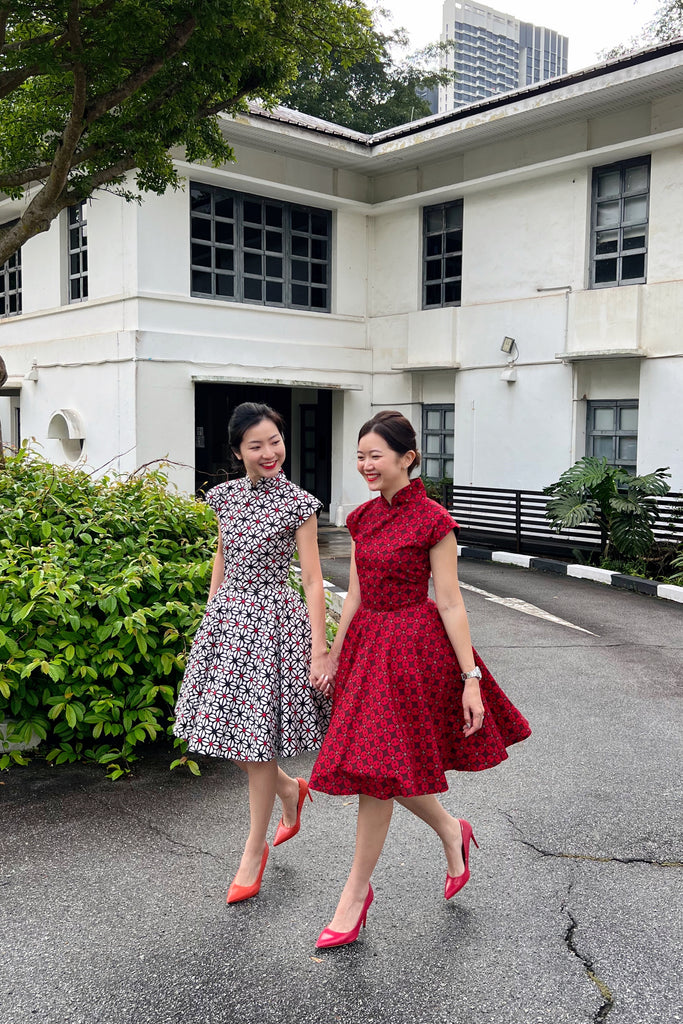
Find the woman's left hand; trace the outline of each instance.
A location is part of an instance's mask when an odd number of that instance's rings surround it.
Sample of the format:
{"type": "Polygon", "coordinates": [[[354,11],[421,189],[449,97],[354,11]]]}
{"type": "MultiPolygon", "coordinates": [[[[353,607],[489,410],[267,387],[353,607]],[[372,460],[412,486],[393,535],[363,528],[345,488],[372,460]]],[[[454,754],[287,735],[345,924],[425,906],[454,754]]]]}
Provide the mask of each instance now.
{"type": "Polygon", "coordinates": [[[466,680],[462,699],[464,720],[463,732],[466,738],[472,735],[482,727],[485,715],[479,685],[476,680],[466,680]]]}
{"type": "Polygon", "coordinates": [[[331,697],[333,692],[336,673],[336,661],[328,654],[316,656],[312,658],[310,677],[310,683],[314,688],[327,697],[331,697]]]}

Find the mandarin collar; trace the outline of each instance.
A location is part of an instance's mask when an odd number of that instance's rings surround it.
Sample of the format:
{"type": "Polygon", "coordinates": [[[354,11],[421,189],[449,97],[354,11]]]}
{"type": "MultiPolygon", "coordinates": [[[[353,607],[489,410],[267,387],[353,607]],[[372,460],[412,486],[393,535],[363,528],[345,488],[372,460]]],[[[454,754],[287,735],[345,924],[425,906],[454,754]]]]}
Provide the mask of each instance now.
{"type": "Polygon", "coordinates": [[[278,488],[286,479],[284,472],[281,469],[275,477],[261,477],[257,483],[253,484],[247,474],[240,479],[241,490],[248,494],[255,493],[265,493],[270,492],[278,488]]]}
{"type": "Polygon", "coordinates": [[[422,479],[419,477],[410,481],[408,485],[396,492],[392,499],[391,503],[387,502],[382,494],[381,498],[387,508],[395,508],[402,507],[418,497],[427,494],[422,479]]]}

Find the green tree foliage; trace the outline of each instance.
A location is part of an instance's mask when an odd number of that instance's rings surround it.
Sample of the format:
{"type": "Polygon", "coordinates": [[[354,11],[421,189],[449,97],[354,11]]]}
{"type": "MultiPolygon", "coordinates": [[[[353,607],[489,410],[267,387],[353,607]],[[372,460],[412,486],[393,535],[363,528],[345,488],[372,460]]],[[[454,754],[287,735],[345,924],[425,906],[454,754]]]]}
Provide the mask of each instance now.
{"type": "Polygon", "coordinates": [[[327,62],[315,61],[302,65],[299,75],[285,101],[288,106],[297,110],[361,132],[370,134],[427,116],[431,112],[428,103],[417,92],[430,90],[453,81],[455,74],[445,68],[447,54],[452,51],[453,43],[437,43],[397,61],[394,53],[407,50],[408,41],[405,32],[399,28],[388,34],[376,29],[366,51],[360,60],[348,65],[336,54],[327,62]]]}
{"type": "Polygon", "coordinates": [[[547,506],[546,514],[555,530],[569,529],[585,523],[596,523],[601,530],[603,558],[613,551],[627,558],[645,555],[654,543],[653,527],[658,517],[658,513],[655,497],[665,495],[671,489],[665,478],[671,475],[664,467],[644,476],[632,476],[623,468],[610,465],[605,457],[601,459],[587,456],[578,461],[561,475],[557,482],[544,489],[544,493],[550,496],[547,506]]]}
{"type": "MultiPolygon", "coordinates": [[[[9,720],[9,738],[25,742],[38,735],[50,760],[60,763],[87,760],[109,766],[112,778],[124,773],[144,743],[167,735],[187,651],[206,604],[216,539],[216,517],[206,505],[169,491],[162,472],[120,480],[95,479],[81,470],[51,465],[24,449],[9,458],[0,478],[0,516],[3,526],[0,542],[0,721],[9,720]]],[[[0,758],[0,767],[6,767],[12,758],[8,753],[0,758]]]]}
{"type": "Polygon", "coordinates": [[[108,187],[131,199],[125,184],[125,173],[137,167],[137,189],[159,193],[179,183],[168,150],[182,146],[186,160],[221,164],[233,155],[214,115],[239,110],[250,97],[267,104],[278,101],[303,62],[325,68],[333,52],[335,62],[350,62],[371,46],[371,17],[362,0],[16,0],[0,2],[0,189],[11,197],[22,199],[31,190],[30,200],[17,223],[0,234],[0,265],[29,238],[46,229],[62,209],[92,195],[97,188],[108,187]]]}

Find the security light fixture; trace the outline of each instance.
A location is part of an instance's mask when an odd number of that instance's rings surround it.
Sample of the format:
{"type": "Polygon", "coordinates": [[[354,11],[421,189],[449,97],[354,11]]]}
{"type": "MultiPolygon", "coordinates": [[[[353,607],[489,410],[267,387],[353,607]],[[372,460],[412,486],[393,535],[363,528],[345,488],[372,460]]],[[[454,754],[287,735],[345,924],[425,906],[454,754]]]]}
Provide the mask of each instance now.
{"type": "Polygon", "coordinates": [[[501,351],[509,355],[515,347],[516,350],[516,343],[514,338],[507,336],[505,336],[501,345],[501,351]]]}

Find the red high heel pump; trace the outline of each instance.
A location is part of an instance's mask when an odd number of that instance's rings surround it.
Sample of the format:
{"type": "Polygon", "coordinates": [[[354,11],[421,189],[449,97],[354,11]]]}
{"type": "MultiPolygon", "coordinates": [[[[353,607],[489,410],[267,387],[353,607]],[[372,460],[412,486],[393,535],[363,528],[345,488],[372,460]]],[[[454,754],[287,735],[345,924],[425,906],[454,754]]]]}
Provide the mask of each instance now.
{"type": "Polygon", "coordinates": [[[300,829],[300,820],[303,805],[307,794],[312,803],[312,796],[309,789],[308,784],[303,778],[297,778],[299,789],[296,820],[294,826],[285,826],[282,817],[277,827],[273,843],[274,847],[283,843],[297,834],[300,829]]]}
{"type": "Polygon", "coordinates": [[[368,910],[374,898],[373,888],[369,884],[369,889],[356,925],[348,933],[335,932],[328,928],[323,929],[316,942],[316,948],[326,948],[350,944],[356,941],[359,935],[361,927],[365,927],[368,910]]]}
{"type": "Polygon", "coordinates": [[[444,894],[446,900],[451,899],[455,894],[461,890],[470,878],[469,863],[469,850],[470,840],[472,840],[477,848],[479,848],[470,823],[463,819],[458,819],[461,830],[463,859],[465,866],[463,873],[458,876],[451,876],[447,873],[446,878],[444,894]]]}
{"type": "Polygon", "coordinates": [[[256,881],[252,884],[248,886],[242,886],[237,884],[233,881],[229,888],[226,899],[226,904],[231,904],[246,900],[258,894],[260,889],[263,875],[269,852],[268,844],[266,842],[258,875],[256,881]]]}

